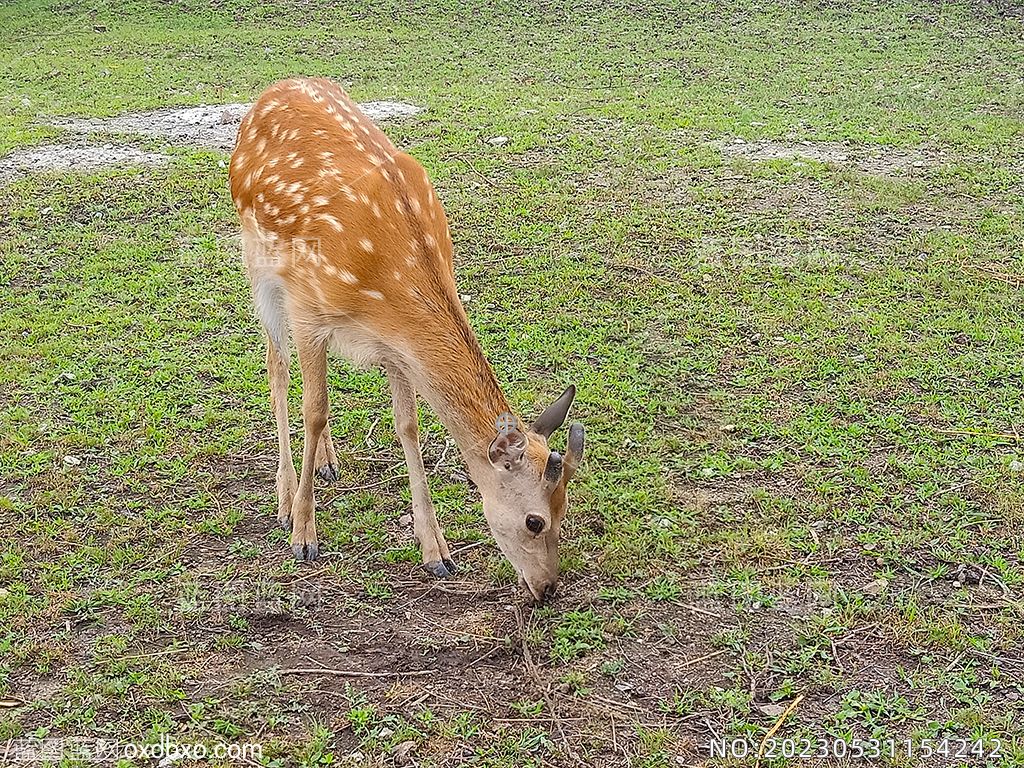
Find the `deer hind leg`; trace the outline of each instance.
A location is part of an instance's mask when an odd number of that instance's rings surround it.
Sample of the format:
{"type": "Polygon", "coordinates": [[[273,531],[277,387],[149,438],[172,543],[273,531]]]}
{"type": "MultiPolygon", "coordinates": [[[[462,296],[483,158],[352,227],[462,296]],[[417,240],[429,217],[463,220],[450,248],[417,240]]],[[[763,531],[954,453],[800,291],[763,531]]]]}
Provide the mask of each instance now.
{"type": "Polygon", "coordinates": [[[418,440],[418,418],[415,392],[407,376],[398,367],[388,366],[386,370],[391,390],[395,427],[401,442],[408,468],[413,510],[414,534],[419,543],[425,567],[430,573],[439,578],[449,578],[455,574],[456,566],[452,561],[447,543],[440,528],[432,503],[418,440]]]}
{"type": "Polygon", "coordinates": [[[290,382],[290,358],[288,324],[284,287],[279,277],[264,270],[262,262],[271,252],[250,230],[242,229],[243,250],[251,278],[254,303],[259,319],[267,337],[266,356],[271,408],[275,418],[279,453],[276,481],[278,504],[278,521],[284,528],[290,525],[292,505],[297,487],[297,478],[291,453],[288,410],[288,394],[290,382]]]}
{"type": "Polygon", "coordinates": [[[279,461],[276,480],[278,503],[277,521],[284,527],[290,527],[291,519],[291,510],[297,487],[297,478],[291,454],[288,411],[288,392],[290,380],[290,356],[286,348],[282,353],[273,340],[268,338],[266,354],[271,406],[275,418],[279,452],[279,461]]]}
{"type": "Polygon", "coordinates": [[[302,409],[304,432],[303,456],[298,485],[291,509],[292,534],[290,544],[297,560],[314,560],[318,554],[318,543],[315,518],[315,504],[313,494],[313,479],[317,463],[317,453],[322,450],[322,436],[328,421],[328,405],[326,371],[326,344],[297,335],[296,342],[302,377],[302,409]]]}

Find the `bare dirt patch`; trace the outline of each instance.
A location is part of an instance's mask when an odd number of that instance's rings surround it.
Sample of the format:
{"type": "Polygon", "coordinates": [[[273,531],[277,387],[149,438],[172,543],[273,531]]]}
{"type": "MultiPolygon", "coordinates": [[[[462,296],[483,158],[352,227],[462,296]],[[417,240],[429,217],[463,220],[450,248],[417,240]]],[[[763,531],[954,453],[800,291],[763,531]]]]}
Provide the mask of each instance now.
{"type": "MultiPolygon", "coordinates": [[[[251,105],[241,103],[161,109],[147,112],[130,113],[109,118],[60,118],[50,121],[56,126],[79,133],[127,134],[163,138],[179,144],[229,151],[234,147],[238,126],[251,105]]],[[[360,104],[360,108],[371,120],[380,121],[411,116],[422,112],[423,108],[412,104],[388,101],[372,101],[360,104]]]]}
{"type": "Polygon", "coordinates": [[[726,157],[737,157],[755,161],[765,161],[782,159],[805,160],[852,167],[862,172],[879,175],[900,175],[934,166],[942,160],[936,151],[926,148],[904,149],[891,147],[856,145],[838,142],[826,142],[761,140],[749,142],[738,138],[714,144],[726,157]]]}
{"type": "MultiPolygon", "coordinates": [[[[174,108],[126,114],[108,118],[52,118],[48,123],[76,134],[126,135],[165,139],[175,144],[230,152],[234,145],[239,124],[251,105],[242,103],[174,108]]],[[[127,145],[107,143],[100,145],[80,140],[68,143],[54,144],[20,149],[0,159],[0,183],[7,183],[27,174],[49,171],[70,171],[87,172],[120,165],[153,166],[168,162],[168,155],[127,145]]],[[[364,113],[374,121],[382,121],[415,115],[423,111],[422,107],[402,102],[372,101],[359,105],[364,113]]]]}
{"type": "Polygon", "coordinates": [[[143,150],[132,146],[108,144],[96,145],[80,144],[49,144],[17,150],[0,159],[0,183],[5,183],[23,175],[47,171],[75,171],[84,172],[123,165],[152,166],[163,164],[170,159],[165,154],[143,150]]]}

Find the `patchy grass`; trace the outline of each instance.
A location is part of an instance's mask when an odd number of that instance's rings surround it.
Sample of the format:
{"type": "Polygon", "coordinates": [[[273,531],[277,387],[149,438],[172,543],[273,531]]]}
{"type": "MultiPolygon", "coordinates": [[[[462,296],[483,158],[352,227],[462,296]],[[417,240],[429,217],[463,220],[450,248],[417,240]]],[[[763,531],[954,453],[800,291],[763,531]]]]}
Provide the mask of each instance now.
{"type": "MultiPolygon", "coordinates": [[[[223,155],[143,141],[140,146],[172,153],[168,167],[25,177],[0,193],[0,586],[0,695],[20,705],[0,710],[0,738],[86,736],[138,741],[260,742],[268,765],[385,764],[408,752],[421,766],[688,765],[708,758],[712,738],[759,740],[801,694],[779,737],[1003,740],[1002,757],[966,759],[967,765],[1024,766],[1024,597],[1024,318],[1020,309],[1024,268],[1024,20],[1009,4],[617,5],[491,7],[479,4],[181,2],[91,6],[16,1],[0,9],[3,92],[0,153],[60,138],[45,117],[252,99],[272,79],[299,72],[337,77],[359,98],[401,98],[429,109],[388,132],[427,166],[452,217],[458,282],[481,340],[515,403],[525,414],[572,380],[590,440],[566,532],[563,593],[553,605],[516,617],[511,573],[487,539],[478,500],[436,420],[424,412],[425,455],[441,519],[465,569],[460,581],[436,585],[419,573],[415,548],[399,519],[410,503],[382,376],[335,364],[330,388],[343,480],[319,491],[324,559],[310,568],[294,564],[274,520],[274,446],[260,343],[239,264],[223,155]],[[324,667],[362,673],[351,678],[296,671],[324,667]]],[[[918,749],[891,764],[949,766],[951,757],[918,749]]]]}

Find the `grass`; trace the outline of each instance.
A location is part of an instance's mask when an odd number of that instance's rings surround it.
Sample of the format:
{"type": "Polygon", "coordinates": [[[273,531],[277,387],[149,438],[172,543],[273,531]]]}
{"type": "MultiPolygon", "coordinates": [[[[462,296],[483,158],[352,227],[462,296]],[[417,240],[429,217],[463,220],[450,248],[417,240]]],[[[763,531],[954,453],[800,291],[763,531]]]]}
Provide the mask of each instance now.
{"type": "MultiPolygon", "coordinates": [[[[405,742],[421,766],[684,765],[706,759],[713,736],[761,740],[786,704],[805,695],[777,736],[1001,739],[1002,756],[968,760],[969,765],[1023,766],[1024,407],[1024,195],[1024,20],[1002,3],[584,5],[347,3],[137,2],[83,6],[20,1],[0,7],[1,153],[61,138],[46,118],[251,99],[273,79],[300,72],[338,78],[356,98],[412,100],[429,110],[386,130],[430,171],[452,219],[459,289],[498,376],[524,415],[574,381],[589,443],[565,534],[561,599],[526,615],[522,634],[509,607],[515,580],[488,539],[477,497],[432,415],[422,418],[432,489],[444,524],[465,568],[461,581],[438,588],[417,571],[417,552],[399,518],[410,504],[382,376],[336,363],[331,372],[333,425],[343,467],[339,485],[318,489],[324,561],[300,568],[273,524],[274,445],[260,342],[239,263],[222,154],[176,146],[167,167],[34,175],[4,186],[0,195],[0,523],[0,695],[22,703],[0,711],[0,740],[38,736],[261,743],[267,765],[383,764],[405,742]],[[828,159],[757,158],[763,142],[812,147],[828,159]],[[351,678],[286,674],[280,670],[320,665],[380,676],[351,678]],[[389,677],[400,670],[436,670],[433,676],[389,677]],[[522,662],[524,643],[537,667],[535,680],[522,662]]],[[[920,749],[892,765],[949,765],[920,749]]]]}

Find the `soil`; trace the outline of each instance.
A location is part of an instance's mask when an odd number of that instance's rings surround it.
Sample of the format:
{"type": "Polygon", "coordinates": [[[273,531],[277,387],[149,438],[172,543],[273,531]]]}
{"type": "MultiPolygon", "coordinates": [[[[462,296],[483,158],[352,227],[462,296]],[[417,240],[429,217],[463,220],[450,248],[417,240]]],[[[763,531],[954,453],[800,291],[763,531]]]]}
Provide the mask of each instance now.
{"type": "MultiPolygon", "coordinates": [[[[159,152],[149,151],[124,143],[94,143],[84,137],[92,135],[127,136],[167,139],[172,144],[229,152],[233,148],[239,124],[251,105],[235,103],[229,104],[171,108],[145,112],[129,113],[108,118],[52,118],[46,123],[82,136],[70,141],[20,149],[0,158],[0,184],[9,183],[25,175],[48,171],[66,171],[89,172],[120,165],[153,166],[168,162],[169,156],[159,152]]],[[[423,111],[422,107],[402,102],[370,101],[359,106],[374,122],[413,116],[423,111]]]]}
{"type": "Polygon", "coordinates": [[[165,154],[143,150],[133,146],[112,144],[94,145],[77,143],[73,144],[50,144],[20,149],[0,159],[0,183],[6,183],[24,175],[48,171],[68,171],[89,172],[104,168],[126,165],[137,166],[156,166],[168,161],[169,157],[165,154]]]}
{"type": "MultiPolygon", "coordinates": [[[[51,121],[53,125],[77,133],[127,134],[163,138],[182,145],[229,151],[233,148],[239,124],[252,105],[242,103],[231,103],[219,105],[205,105],[154,110],[146,112],[130,113],[109,118],[58,118],[51,121]]],[[[422,107],[402,102],[373,101],[360,104],[360,108],[371,120],[380,121],[416,115],[423,111],[422,107]]]]}
{"type": "Polygon", "coordinates": [[[940,163],[941,159],[937,152],[926,148],[904,149],[893,147],[855,145],[837,142],[814,142],[806,141],[790,142],[769,140],[745,141],[739,137],[715,145],[724,155],[758,161],[782,159],[802,159],[825,163],[850,166],[862,172],[878,175],[901,175],[918,171],[940,163]]]}

